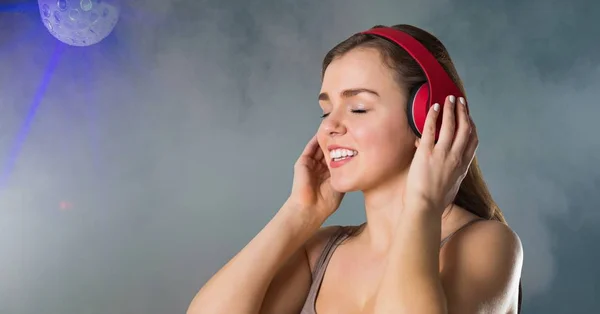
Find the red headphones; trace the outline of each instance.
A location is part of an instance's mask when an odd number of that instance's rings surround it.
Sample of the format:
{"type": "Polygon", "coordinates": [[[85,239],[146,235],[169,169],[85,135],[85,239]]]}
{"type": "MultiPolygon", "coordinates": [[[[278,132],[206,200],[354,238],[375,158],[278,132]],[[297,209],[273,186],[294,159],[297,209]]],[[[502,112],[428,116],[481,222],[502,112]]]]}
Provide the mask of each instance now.
{"type": "MultiPolygon", "coordinates": [[[[388,27],[384,28],[374,28],[361,32],[361,34],[370,34],[385,38],[397,44],[410,54],[414,60],[418,63],[424,72],[427,78],[427,82],[417,86],[410,92],[407,108],[407,115],[409,123],[411,127],[418,137],[421,137],[429,108],[435,103],[439,103],[442,109],[444,105],[446,97],[453,94],[457,99],[464,96],[461,91],[455,84],[434,56],[417,40],[407,33],[388,27]]],[[[436,141],[439,136],[439,131],[441,127],[443,111],[441,110],[437,123],[436,134],[436,141]]]]}

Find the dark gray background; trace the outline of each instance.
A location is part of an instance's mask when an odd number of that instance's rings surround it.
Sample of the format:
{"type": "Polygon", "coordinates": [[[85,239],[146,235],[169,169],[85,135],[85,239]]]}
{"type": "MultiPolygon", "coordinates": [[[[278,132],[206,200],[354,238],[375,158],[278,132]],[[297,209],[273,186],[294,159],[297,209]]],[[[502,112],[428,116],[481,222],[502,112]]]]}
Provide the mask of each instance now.
{"type": "MultiPolygon", "coordinates": [[[[600,306],[597,242],[599,235],[600,142],[597,138],[600,78],[600,23],[600,5],[592,1],[480,1],[468,0],[372,1],[269,1],[125,0],[121,18],[113,34],[98,45],[85,48],[68,47],[57,42],[44,28],[35,7],[14,12],[0,11],[0,161],[6,178],[0,194],[0,313],[89,314],[93,313],[148,314],[183,313],[199,287],[270,219],[290,192],[293,162],[320,122],[317,101],[321,59],[330,47],[354,33],[377,24],[411,23],[435,33],[447,46],[464,81],[481,138],[479,157],[487,182],[510,223],[520,236],[526,253],[523,277],[525,313],[594,313],[600,306]],[[32,119],[27,119],[39,93],[41,101],[32,119]],[[60,202],[70,202],[73,208],[61,211],[60,202]],[[21,132],[30,120],[29,132],[21,132]]],[[[351,193],[327,224],[358,224],[364,219],[361,195],[351,193]]],[[[36,2],[4,0],[0,5],[25,4],[36,2]]]]}

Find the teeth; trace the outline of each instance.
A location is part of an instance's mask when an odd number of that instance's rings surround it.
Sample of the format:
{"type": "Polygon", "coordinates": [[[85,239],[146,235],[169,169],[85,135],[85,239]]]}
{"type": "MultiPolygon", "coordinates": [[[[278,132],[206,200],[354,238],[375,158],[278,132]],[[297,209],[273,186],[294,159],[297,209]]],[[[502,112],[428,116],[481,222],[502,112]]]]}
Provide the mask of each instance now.
{"type": "Polygon", "coordinates": [[[355,156],[358,152],[353,150],[343,149],[336,149],[330,151],[330,157],[333,159],[342,159],[346,157],[351,157],[355,156]]]}

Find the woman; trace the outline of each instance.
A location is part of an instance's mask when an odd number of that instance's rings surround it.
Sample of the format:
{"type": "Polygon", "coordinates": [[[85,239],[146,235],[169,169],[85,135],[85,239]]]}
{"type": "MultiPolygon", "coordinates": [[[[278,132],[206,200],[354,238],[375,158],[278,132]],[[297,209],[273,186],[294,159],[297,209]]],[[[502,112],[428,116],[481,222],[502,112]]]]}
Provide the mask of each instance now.
{"type": "MultiPolygon", "coordinates": [[[[508,226],[486,187],[474,156],[478,143],[475,126],[469,116],[464,98],[447,95],[440,127],[436,126],[441,104],[436,104],[428,111],[422,136],[418,137],[409,125],[406,108],[411,89],[427,80],[424,72],[408,53],[397,45],[374,35],[357,34],[336,46],[325,56],[319,102],[324,114],[319,130],[305,148],[294,167],[294,178],[291,195],[276,215],[252,241],[207,282],[192,301],[188,314],[240,313],[320,313],[517,313],[520,305],[520,276],[523,254],[519,238],[508,226]],[[339,207],[344,192],[363,191],[367,222],[357,227],[319,227],[339,207]]],[[[433,35],[410,25],[397,25],[392,28],[409,34],[429,50],[464,94],[461,82],[444,46],[433,35]]]]}

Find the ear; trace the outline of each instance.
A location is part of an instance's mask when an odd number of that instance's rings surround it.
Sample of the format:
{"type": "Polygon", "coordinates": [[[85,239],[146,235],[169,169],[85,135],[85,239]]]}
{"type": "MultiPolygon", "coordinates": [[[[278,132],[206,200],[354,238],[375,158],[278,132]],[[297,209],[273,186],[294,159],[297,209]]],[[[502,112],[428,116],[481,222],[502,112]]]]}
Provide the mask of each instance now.
{"type": "Polygon", "coordinates": [[[418,148],[420,144],[420,138],[418,137],[416,137],[415,142],[415,147],[418,148]]]}

